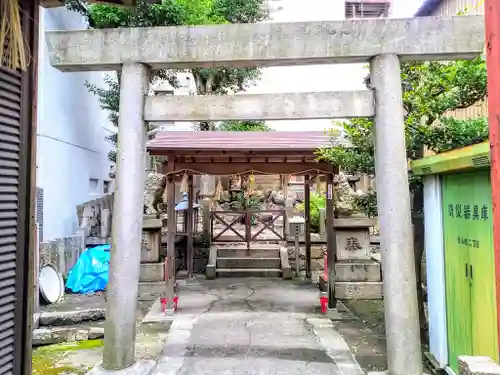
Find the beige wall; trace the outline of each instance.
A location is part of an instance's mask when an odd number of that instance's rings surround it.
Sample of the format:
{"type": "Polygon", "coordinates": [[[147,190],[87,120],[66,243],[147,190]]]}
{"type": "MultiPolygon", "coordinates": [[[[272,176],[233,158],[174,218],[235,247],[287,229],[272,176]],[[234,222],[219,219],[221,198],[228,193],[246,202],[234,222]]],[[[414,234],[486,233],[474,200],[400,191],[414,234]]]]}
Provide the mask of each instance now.
{"type": "Polygon", "coordinates": [[[480,0],[444,0],[441,4],[431,16],[452,16],[456,15],[461,12],[467,11],[466,13],[470,15],[477,14],[484,14],[484,1],[480,0]]]}

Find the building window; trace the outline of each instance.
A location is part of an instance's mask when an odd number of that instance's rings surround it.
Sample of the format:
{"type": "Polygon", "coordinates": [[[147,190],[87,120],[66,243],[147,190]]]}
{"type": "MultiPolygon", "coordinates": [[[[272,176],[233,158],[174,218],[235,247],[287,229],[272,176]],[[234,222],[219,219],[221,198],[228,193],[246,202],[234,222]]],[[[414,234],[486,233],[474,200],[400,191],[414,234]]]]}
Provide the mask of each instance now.
{"type": "Polygon", "coordinates": [[[172,90],[155,90],[154,94],[156,95],[154,96],[167,96],[174,95],[174,91],[172,90]]]}
{"type": "Polygon", "coordinates": [[[361,18],[387,18],[389,15],[391,4],[390,0],[350,0],[345,2],[345,15],[346,19],[361,18]]]}
{"type": "Polygon", "coordinates": [[[104,194],[108,194],[110,189],[110,186],[111,182],[109,181],[104,181],[103,184],[103,192],[104,194]]]}
{"type": "Polygon", "coordinates": [[[99,179],[95,179],[91,178],[90,180],[89,178],[89,193],[92,194],[98,194],[99,179]]]}

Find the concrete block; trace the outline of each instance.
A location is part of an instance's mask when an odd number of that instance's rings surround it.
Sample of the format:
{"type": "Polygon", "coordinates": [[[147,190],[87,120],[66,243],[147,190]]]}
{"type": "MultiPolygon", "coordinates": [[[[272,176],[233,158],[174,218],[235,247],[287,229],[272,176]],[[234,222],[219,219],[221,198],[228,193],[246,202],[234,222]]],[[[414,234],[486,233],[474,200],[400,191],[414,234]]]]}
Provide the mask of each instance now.
{"type": "Polygon", "coordinates": [[[235,258],[231,258],[226,257],[222,258],[217,258],[217,268],[252,268],[256,269],[261,268],[280,268],[281,264],[280,258],[261,258],[253,257],[235,258]]]}
{"type": "Polygon", "coordinates": [[[208,264],[206,267],[206,272],[205,270],[206,276],[206,277],[208,280],[212,280],[216,278],[216,266],[214,265],[208,264]]]}
{"type": "Polygon", "coordinates": [[[335,282],[335,289],[336,297],[341,300],[344,299],[353,299],[357,300],[361,299],[382,299],[383,293],[383,282],[335,282]]]}
{"type": "Polygon", "coordinates": [[[39,324],[42,326],[59,326],[72,325],[79,324],[86,321],[94,321],[101,320],[105,319],[105,308],[93,308],[95,309],[78,310],[72,311],[46,312],[42,312],[39,317],[39,324]]]}
{"type": "Polygon", "coordinates": [[[140,266],[140,271],[139,282],[159,282],[164,281],[165,277],[164,278],[165,272],[165,263],[164,262],[160,263],[142,263],[140,266]]]}
{"type": "Polygon", "coordinates": [[[335,264],[336,281],[381,281],[381,275],[380,264],[375,262],[357,262],[340,262],[335,264]]]}
{"type": "Polygon", "coordinates": [[[89,329],[83,329],[75,327],[57,327],[53,328],[41,328],[33,330],[32,342],[34,346],[46,345],[50,345],[59,343],[80,341],[84,341],[89,339],[89,329]]]}
{"type": "Polygon", "coordinates": [[[366,90],[360,91],[319,92],[301,93],[290,93],[250,95],[216,96],[207,95],[187,96],[150,96],[146,98],[145,109],[145,121],[214,121],[241,120],[326,119],[362,117],[370,117],[374,115],[374,103],[373,92],[366,90]]]}
{"type": "Polygon", "coordinates": [[[206,267],[206,278],[210,280],[212,280],[216,278],[216,266],[218,254],[218,250],[216,246],[211,246],[209,252],[209,258],[208,263],[206,267]]]}
{"type": "Polygon", "coordinates": [[[156,361],[152,360],[140,360],[133,365],[125,369],[116,371],[112,371],[104,370],[101,364],[96,365],[91,371],[86,374],[91,375],[148,375],[152,374],[156,365],[156,361]]]}
{"type": "Polygon", "coordinates": [[[153,215],[144,215],[143,218],[143,230],[160,230],[162,227],[162,219],[157,217],[153,215]]]}
{"type": "Polygon", "coordinates": [[[465,16],[460,17],[422,17],[406,19],[373,19],[313,22],[236,24],[228,24],[204,27],[183,27],[120,28],[101,30],[50,31],[46,33],[49,59],[53,66],[62,71],[93,71],[118,70],[124,62],[141,62],[153,68],[179,68],[184,69],[198,67],[212,68],[218,66],[232,67],[304,65],[369,62],[373,56],[388,54],[399,55],[402,60],[438,60],[472,58],[484,52],[484,16],[465,16]]]}
{"type": "Polygon", "coordinates": [[[166,282],[139,282],[138,299],[140,301],[153,301],[161,297],[165,297],[166,291],[166,282]]]}
{"type": "Polygon", "coordinates": [[[158,330],[163,332],[169,329],[172,323],[172,316],[166,315],[164,311],[162,311],[160,299],[157,299],[152,306],[144,318],[141,322],[141,330],[154,331],[158,330]]]}
{"type": "Polygon", "coordinates": [[[104,337],[104,327],[90,327],[88,333],[88,339],[90,340],[99,339],[104,337]]]}
{"type": "Polygon", "coordinates": [[[458,356],[459,367],[459,371],[458,375],[500,375],[500,368],[499,364],[495,363],[491,358],[484,356],[458,356]]]}
{"type": "Polygon", "coordinates": [[[292,279],[293,277],[292,269],[290,264],[289,263],[288,251],[286,247],[281,247],[279,251],[280,255],[281,266],[282,276],[283,279],[292,279]]]}

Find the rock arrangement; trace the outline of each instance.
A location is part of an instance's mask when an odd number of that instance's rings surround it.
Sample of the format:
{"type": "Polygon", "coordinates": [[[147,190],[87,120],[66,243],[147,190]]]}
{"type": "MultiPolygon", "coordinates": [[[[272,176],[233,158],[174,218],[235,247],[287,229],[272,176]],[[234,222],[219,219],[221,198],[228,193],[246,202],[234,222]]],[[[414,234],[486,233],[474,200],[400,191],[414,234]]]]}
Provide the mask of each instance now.
{"type": "Polygon", "coordinates": [[[337,217],[364,217],[365,215],[356,207],[355,202],[355,198],[364,194],[361,190],[355,191],[349,183],[349,179],[343,172],[339,172],[334,178],[334,201],[335,213],[337,217]]]}

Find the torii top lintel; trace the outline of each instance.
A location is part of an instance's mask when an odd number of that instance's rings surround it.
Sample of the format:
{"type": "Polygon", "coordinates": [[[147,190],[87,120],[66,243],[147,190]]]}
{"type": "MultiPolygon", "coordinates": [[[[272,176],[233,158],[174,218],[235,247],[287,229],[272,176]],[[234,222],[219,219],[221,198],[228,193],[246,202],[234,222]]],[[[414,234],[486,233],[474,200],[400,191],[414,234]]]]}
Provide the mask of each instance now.
{"type": "Polygon", "coordinates": [[[45,32],[51,64],[62,71],[118,70],[125,63],[143,63],[153,68],[185,68],[222,66],[233,67],[276,66],[367,62],[377,55],[396,54],[403,60],[437,60],[473,58],[484,52],[484,18],[480,16],[458,16],[454,17],[428,17],[405,19],[374,19],[310,22],[241,24],[232,24],[192,27],[121,28],[96,30],[57,31],[45,32]]]}

